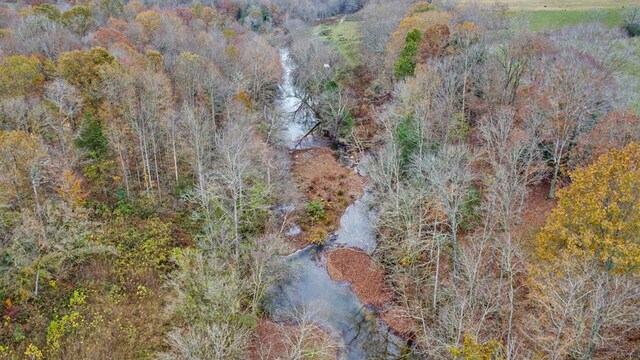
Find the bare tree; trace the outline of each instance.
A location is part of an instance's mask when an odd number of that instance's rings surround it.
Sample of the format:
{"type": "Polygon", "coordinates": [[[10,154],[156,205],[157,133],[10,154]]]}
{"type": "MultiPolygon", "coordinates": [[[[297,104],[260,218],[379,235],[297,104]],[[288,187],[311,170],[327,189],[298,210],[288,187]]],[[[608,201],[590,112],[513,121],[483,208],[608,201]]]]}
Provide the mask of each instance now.
{"type": "Polygon", "coordinates": [[[77,117],[82,107],[82,100],[79,92],[74,86],[59,78],[57,78],[46,86],[45,97],[56,109],[59,118],[52,124],[58,135],[63,155],[66,155],[66,145],[69,136],[67,130],[71,130],[71,134],[75,134],[78,128],[77,117]]]}
{"type": "Polygon", "coordinates": [[[203,195],[206,191],[206,177],[209,170],[213,156],[213,143],[215,136],[214,122],[207,116],[201,108],[193,108],[184,102],[179,117],[179,125],[185,139],[185,149],[192,158],[194,162],[194,173],[198,190],[203,195]]]}
{"type": "Polygon", "coordinates": [[[576,53],[565,50],[555,57],[547,57],[543,60],[548,64],[538,80],[545,106],[543,107],[548,123],[546,136],[548,143],[548,150],[553,168],[548,198],[554,198],[560,169],[571,155],[572,146],[579,134],[584,131],[589,131],[593,126],[593,118],[598,116],[607,111],[611,100],[603,90],[607,88],[609,79],[606,73],[602,73],[596,68],[585,63],[581,57],[575,58],[576,53]]]}
{"type": "Polygon", "coordinates": [[[606,342],[613,343],[625,335],[620,329],[637,328],[640,322],[637,311],[637,298],[640,293],[640,287],[635,280],[623,275],[598,274],[598,270],[588,263],[577,264],[569,260],[535,272],[533,279],[533,291],[530,297],[540,309],[541,313],[531,314],[527,319],[531,325],[531,338],[550,359],[563,359],[571,355],[579,358],[590,359],[594,358],[596,346],[603,343],[602,329],[609,327],[612,331],[607,332],[606,342]]]}
{"type": "Polygon", "coordinates": [[[447,218],[452,249],[452,253],[454,277],[458,274],[459,265],[458,254],[458,232],[461,224],[464,219],[469,199],[469,194],[474,176],[470,166],[474,156],[465,145],[446,145],[437,154],[427,154],[417,161],[416,167],[419,172],[433,188],[435,196],[442,205],[447,218]]]}
{"type": "Polygon", "coordinates": [[[230,238],[236,259],[240,257],[241,227],[241,214],[247,207],[247,196],[248,180],[257,174],[255,159],[256,147],[251,126],[239,117],[228,122],[225,127],[215,138],[215,149],[214,158],[216,162],[216,167],[209,170],[204,190],[205,194],[202,198],[208,213],[214,216],[210,219],[213,229],[217,227],[221,239],[227,238],[227,223],[231,226],[231,233],[230,238]],[[215,212],[216,206],[225,215],[216,217],[215,212]]]}

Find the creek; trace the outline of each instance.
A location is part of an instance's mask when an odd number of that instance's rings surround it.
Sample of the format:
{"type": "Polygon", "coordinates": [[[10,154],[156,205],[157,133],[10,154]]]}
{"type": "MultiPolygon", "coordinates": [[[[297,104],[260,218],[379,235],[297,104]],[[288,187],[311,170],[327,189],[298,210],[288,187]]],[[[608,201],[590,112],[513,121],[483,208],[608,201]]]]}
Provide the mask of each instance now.
{"type": "MultiPolygon", "coordinates": [[[[391,333],[386,325],[380,320],[376,309],[362,304],[348,283],[333,281],[328,274],[326,267],[326,252],[338,248],[358,248],[371,255],[376,248],[376,234],[374,225],[375,213],[371,211],[367,200],[370,195],[366,191],[363,196],[350,205],[340,219],[340,227],[335,233],[330,234],[325,245],[310,245],[286,257],[287,276],[269,292],[266,308],[273,321],[285,323],[298,323],[303,317],[329,333],[339,346],[339,359],[355,360],[366,359],[397,359],[406,347],[406,341],[391,333]]],[[[278,105],[286,119],[282,134],[290,150],[328,146],[321,137],[310,136],[300,141],[317,121],[310,112],[296,111],[300,104],[300,90],[295,88],[293,79],[295,67],[287,49],[282,49],[280,53],[280,59],[284,69],[284,73],[278,105]]],[[[294,227],[290,231],[297,232],[300,228],[294,227]]]]}

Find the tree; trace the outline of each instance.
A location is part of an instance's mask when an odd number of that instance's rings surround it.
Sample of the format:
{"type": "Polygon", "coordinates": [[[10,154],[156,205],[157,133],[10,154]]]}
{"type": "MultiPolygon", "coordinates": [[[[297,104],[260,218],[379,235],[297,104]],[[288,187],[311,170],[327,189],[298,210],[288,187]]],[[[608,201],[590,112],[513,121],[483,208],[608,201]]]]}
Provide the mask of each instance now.
{"type": "Polygon", "coordinates": [[[540,254],[543,258],[556,261],[566,256],[570,258],[590,258],[598,268],[615,273],[640,272],[640,185],[640,143],[633,143],[620,150],[615,149],[599,158],[595,163],[586,168],[576,170],[572,175],[572,183],[566,190],[562,189],[558,206],[552,213],[538,238],[540,254]]]}
{"type": "Polygon", "coordinates": [[[33,290],[33,296],[37,297],[39,293],[40,278],[43,277],[47,280],[65,277],[71,267],[96,254],[114,253],[112,248],[95,243],[90,237],[92,224],[84,218],[79,216],[63,203],[58,203],[47,201],[40,212],[24,211],[20,222],[13,230],[10,246],[3,250],[5,259],[0,265],[5,275],[0,281],[15,295],[24,300],[28,298],[33,290]]]}
{"type": "Polygon", "coordinates": [[[37,173],[35,170],[44,156],[44,151],[37,138],[22,131],[12,131],[8,132],[0,131],[0,179],[5,185],[1,187],[8,193],[12,191],[20,209],[24,208],[25,189],[31,184],[37,201],[37,182],[31,182],[36,180],[33,175],[37,173]]]}
{"type": "MultiPolygon", "coordinates": [[[[615,149],[599,158],[593,165],[574,171],[571,185],[559,192],[559,202],[557,208],[551,213],[537,239],[539,257],[544,264],[538,271],[544,275],[539,276],[538,286],[544,287],[544,282],[554,274],[559,278],[552,284],[559,289],[555,294],[568,294],[576,304],[575,309],[563,307],[565,314],[578,316],[585,329],[575,336],[575,342],[569,350],[580,352],[585,359],[592,359],[601,339],[601,332],[608,326],[615,326],[622,321],[629,321],[629,317],[637,319],[637,311],[629,313],[632,300],[640,290],[640,286],[633,279],[640,271],[640,143],[633,143],[620,150],[615,149]],[[578,284],[580,289],[568,292],[567,285],[578,284]],[[581,307],[586,307],[587,312],[578,312],[581,307]]],[[[559,336],[565,330],[556,328],[557,340],[551,347],[554,352],[559,351],[559,336]]],[[[568,304],[567,300],[553,299],[550,304],[568,304]]],[[[576,321],[564,318],[562,323],[567,326],[576,321]]]]}
{"type": "Polygon", "coordinates": [[[72,33],[57,20],[52,20],[44,15],[36,14],[33,14],[18,18],[15,33],[15,43],[16,51],[27,54],[41,54],[47,58],[52,59],[58,58],[61,53],[77,49],[81,46],[79,38],[72,33]]]}
{"type": "Polygon", "coordinates": [[[193,172],[197,189],[200,195],[205,194],[206,182],[206,175],[210,169],[213,156],[213,144],[216,132],[214,127],[215,123],[212,119],[208,117],[202,108],[195,108],[184,103],[178,117],[178,123],[184,139],[185,151],[189,157],[193,160],[193,172]]]}
{"type": "Polygon", "coordinates": [[[49,19],[56,22],[60,20],[61,15],[62,15],[58,7],[54,5],[46,3],[45,3],[34,7],[32,11],[33,11],[34,14],[38,14],[46,16],[49,19]]]}
{"type": "Polygon", "coordinates": [[[264,38],[251,35],[243,38],[243,46],[241,50],[242,55],[240,61],[242,65],[242,71],[246,86],[246,90],[256,104],[263,104],[274,99],[276,94],[277,86],[282,74],[282,69],[278,64],[278,53],[264,38]]]}
{"type": "Polygon", "coordinates": [[[82,107],[82,99],[78,90],[63,79],[58,78],[46,85],[45,97],[53,110],[51,125],[57,133],[62,150],[63,155],[66,155],[68,139],[75,134],[78,128],[78,115],[82,107]]]}
{"type": "Polygon", "coordinates": [[[424,154],[422,158],[417,161],[417,167],[419,172],[434,189],[435,198],[443,208],[448,226],[453,263],[454,276],[458,276],[459,262],[459,256],[458,233],[462,222],[467,214],[469,198],[469,193],[474,176],[471,170],[471,163],[473,159],[473,155],[466,145],[447,145],[435,154],[424,154]]]}
{"type": "Polygon", "coordinates": [[[240,273],[225,259],[214,254],[204,254],[196,249],[176,251],[174,261],[178,267],[169,278],[168,285],[175,295],[169,305],[169,310],[186,324],[186,329],[174,328],[168,335],[169,352],[160,355],[161,359],[227,358],[234,359],[242,358],[250,338],[250,324],[255,321],[250,315],[244,315],[242,301],[247,291],[247,283],[240,277],[240,273]]]}
{"type": "Polygon", "coordinates": [[[627,9],[627,14],[626,18],[624,22],[624,27],[630,37],[635,37],[640,36],[640,10],[637,8],[633,8],[628,10],[627,9]]]}
{"type": "Polygon", "coordinates": [[[586,166],[612,149],[621,148],[632,142],[640,141],[640,117],[629,111],[611,111],[613,112],[599,118],[593,130],[589,132],[582,133],[576,141],[575,155],[569,164],[574,165],[586,166]]]}
{"type": "Polygon", "coordinates": [[[388,41],[391,35],[397,27],[400,20],[405,14],[409,5],[408,3],[402,0],[391,1],[368,2],[360,12],[362,19],[360,30],[362,34],[362,46],[364,54],[365,62],[367,66],[374,74],[378,74],[382,68],[384,60],[384,55],[388,41]]]}
{"type": "Polygon", "coordinates": [[[406,35],[405,46],[401,52],[399,57],[395,65],[394,70],[396,77],[401,78],[413,75],[417,61],[416,57],[418,53],[419,48],[422,37],[422,35],[418,29],[414,29],[406,35]]]}
{"type": "Polygon", "coordinates": [[[429,58],[438,57],[442,55],[449,41],[449,38],[451,34],[448,26],[443,24],[436,24],[425,31],[422,35],[422,40],[420,47],[418,59],[422,62],[429,58]]]}
{"type": "Polygon", "coordinates": [[[61,54],[57,64],[57,72],[59,76],[78,89],[82,94],[86,105],[90,106],[96,111],[102,99],[102,90],[101,88],[103,77],[101,70],[110,66],[117,66],[118,62],[107,50],[99,47],[95,47],[87,51],[77,50],[61,54]]]}
{"type": "Polygon", "coordinates": [[[243,235],[241,229],[243,225],[243,213],[251,206],[250,195],[250,179],[258,174],[255,160],[257,145],[252,138],[254,132],[248,124],[236,119],[234,122],[229,122],[223,131],[215,136],[215,152],[214,156],[217,166],[210,170],[206,191],[210,200],[206,201],[207,212],[213,215],[214,226],[218,228],[219,240],[229,239],[233,247],[236,260],[239,258],[241,242],[243,235]],[[231,229],[226,229],[226,223],[230,225],[231,229]],[[222,214],[216,215],[221,210],[222,214]]]}
{"type": "Polygon", "coordinates": [[[207,74],[207,65],[205,59],[199,55],[187,52],[183,52],[179,55],[175,70],[175,76],[183,101],[191,107],[195,106],[196,97],[202,92],[202,83],[205,79],[207,74]]]}
{"type": "Polygon", "coordinates": [[[163,145],[160,141],[163,137],[163,125],[167,123],[166,117],[171,116],[169,110],[171,90],[168,78],[162,72],[153,72],[149,70],[145,70],[138,73],[133,73],[126,83],[122,85],[125,96],[120,104],[123,118],[137,137],[137,150],[142,167],[142,174],[138,173],[140,182],[144,184],[146,191],[159,190],[161,185],[162,163],[163,145]]]}
{"type": "Polygon", "coordinates": [[[385,66],[387,70],[392,75],[396,63],[402,50],[405,48],[407,35],[414,30],[418,30],[421,34],[436,24],[449,24],[452,15],[448,13],[435,11],[435,7],[425,2],[419,2],[412,5],[406,16],[399,22],[397,28],[391,36],[387,44],[386,50],[385,66]]]}
{"type": "Polygon", "coordinates": [[[72,32],[77,35],[81,37],[85,36],[88,32],[94,28],[96,24],[95,19],[92,12],[88,7],[77,5],[72,8],[61,16],[61,23],[66,27],[72,32]]]}
{"type": "Polygon", "coordinates": [[[547,56],[542,60],[548,65],[542,70],[537,84],[540,93],[535,96],[540,96],[539,104],[545,113],[547,121],[545,141],[550,160],[553,166],[552,175],[549,191],[549,198],[554,198],[560,170],[571,157],[574,142],[579,134],[592,128],[594,119],[607,111],[612,100],[607,94],[607,90],[610,85],[610,79],[608,75],[582,57],[575,57],[575,52],[564,50],[554,57],[547,56]]]}
{"type": "Polygon", "coordinates": [[[122,0],[99,0],[96,8],[97,16],[100,20],[103,25],[109,18],[122,18],[124,15],[124,5],[122,0]]]}
{"type": "Polygon", "coordinates": [[[44,81],[45,77],[43,71],[43,65],[39,59],[35,56],[14,55],[5,57],[0,65],[0,96],[5,97],[10,97],[30,94],[38,90],[44,81]]]}
{"type": "Polygon", "coordinates": [[[138,13],[135,17],[135,22],[139,24],[142,29],[142,41],[146,43],[150,42],[154,34],[161,24],[160,19],[160,15],[156,12],[152,10],[149,10],[138,13]]]}

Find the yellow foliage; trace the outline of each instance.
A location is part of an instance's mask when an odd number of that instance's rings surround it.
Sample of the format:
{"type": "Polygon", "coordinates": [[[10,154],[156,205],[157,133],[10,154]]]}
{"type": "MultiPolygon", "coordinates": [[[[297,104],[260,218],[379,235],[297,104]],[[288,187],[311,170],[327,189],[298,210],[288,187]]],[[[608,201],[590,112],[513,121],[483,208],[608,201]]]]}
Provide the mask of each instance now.
{"type": "Polygon", "coordinates": [[[102,72],[107,68],[111,66],[117,66],[118,62],[108,51],[100,47],[95,47],[87,51],[78,50],[67,52],[60,55],[57,65],[57,74],[80,89],[87,102],[95,106],[100,97],[101,91],[102,72]]]}
{"type": "Polygon", "coordinates": [[[7,176],[0,177],[0,194],[8,194],[13,193],[19,202],[27,191],[22,188],[30,189],[29,182],[31,167],[44,157],[44,151],[40,144],[39,140],[35,137],[22,131],[12,131],[8,132],[0,131],[0,173],[7,176]]]}
{"type": "Polygon", "coordinates": [[[155,31],[159,28],[160,24],[160,16],[156,11],[151,10],[141,12],[135,17],[135,21],[141,26],[146,36],[148,37],[152,36],[155,31]]]}
{"type": "Polygon", "coordinates": [[[30,343],[26,349],[24,353],[24,354],[27,358],[32,360],[41,359],[43,358],[43,354],[41,350],[35,345],[31,343],[30,343]]]}
{"type": "Polygon", "coordinates": [[[149,67],[155,71],[160,71],[162,68],[162,64],[163,58],[162,54],[158,51],[147,49],[145,52],[145,58],[149,67]]]}
{"type": "Polygon", "coordinates": [[[223,32],[224,35],[227,39],[232,40],[236,38],[237,36],[237,35],[233,30],[229,29],[224,29],[223,32]]]}
{"type": "Polygon", "coordinates": [[[74,208],[76,208],[85,205],[88,193],[83,190],[83,180],[71,170],[65,169],[62,174],[58,188],[58,194],[74,208]]]}
{"type": "Polygon", "coordinates": [[[0,28],[0,39],[9,38],[14,36],[14,31],[10,29],[0,28]]]}
{"type": "Polygon", "coordinates": [[[250,96],[247,91],[241,90],[235,95],[236,100],[240,101],[247,109],[253,109],[253,103],[250,96]]]}
{"type": "Polygon", "coordinates": [[[572,184],[559,192],[559,204],[550,215],[537,240],[539,257],[549,261],[562,261],[575,259],[592,261],[606,271],[621,272],[640,272],[640,143],[633,143],[620,150],[614,150],[602,156],[594,163],[588,167],[576,170],[572,175],[572,184]]]}
{"type": "Polygon", "coordinates": [[[449,348],[449,350],[455,360],[484,360],[503,359],[504,357],[500,356],[501,344],[498,340],[492,340],[485,343],[480,343],[473,337],[465,333],[463,345],[460,347],[449,348]]]}
{"type": "Polygon", "coordinates": [[[232,45],[230,45],[225,48],[225,54],[231,61],[236,62],[240,60],[240,52],[238,48],[232,45]]]}
{"type": "Polygon", "coordinates": [[[0,65],[0,96],[13,96],[24,95],[38,90],[44,81],[45,77],[43,71],[43,66],[41,61],[35,56],[15,55],[17,56],[9,56],[4,59],[0,65]]]}

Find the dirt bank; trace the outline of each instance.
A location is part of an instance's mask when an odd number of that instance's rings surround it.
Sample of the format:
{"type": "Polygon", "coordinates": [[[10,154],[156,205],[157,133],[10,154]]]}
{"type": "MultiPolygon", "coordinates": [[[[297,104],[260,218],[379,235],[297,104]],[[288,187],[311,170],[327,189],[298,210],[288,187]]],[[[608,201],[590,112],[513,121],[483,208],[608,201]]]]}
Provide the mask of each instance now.
{"type": "Polygon", "coordinates": [[[392,299],[391,293],[386,288],[384,282],[384,271],[379,267],[375,263],[371,257],[359,249],[346,248],[329,251],[327,255],[327,270],[330,277],[336,281],[345,281],[350,283],[356,295],[362,303],[379,307],[392,299]]]}

